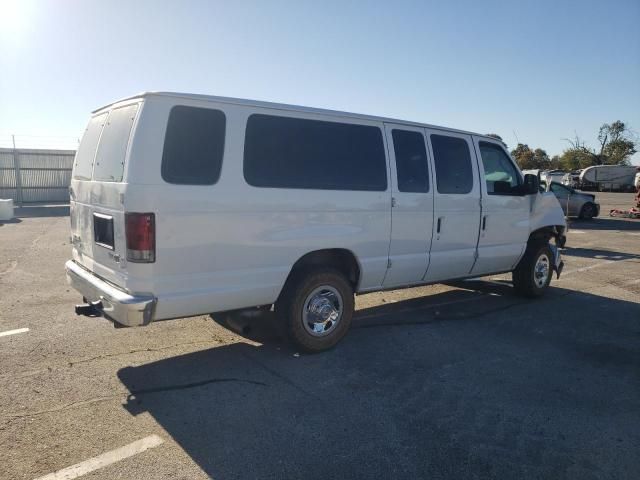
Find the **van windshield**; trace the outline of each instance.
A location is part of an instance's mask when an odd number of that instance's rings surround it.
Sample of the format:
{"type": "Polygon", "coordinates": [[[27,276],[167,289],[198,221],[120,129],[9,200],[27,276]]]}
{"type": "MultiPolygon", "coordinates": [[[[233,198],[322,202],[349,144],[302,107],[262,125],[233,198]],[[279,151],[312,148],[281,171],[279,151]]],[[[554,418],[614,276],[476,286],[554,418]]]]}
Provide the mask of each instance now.
{"type": "Polygon", "coordinates": [[[103,113],[92,118],[89,123],[86,129],[76,153],[73,170],[73,178],[81,180],[91,180],[94,160],[98,143],[107,115],[107,113],[103,113]]]}
{"type": "Polygon", "coordinates": [[[119,182],[122,181],[124,169],[125,157],[132,127],[134,121],[138,110],[138,104],[134,104],[112,110],[108,118],[98,146],[93,174],[93,179],[97,181],[119,182]]]}

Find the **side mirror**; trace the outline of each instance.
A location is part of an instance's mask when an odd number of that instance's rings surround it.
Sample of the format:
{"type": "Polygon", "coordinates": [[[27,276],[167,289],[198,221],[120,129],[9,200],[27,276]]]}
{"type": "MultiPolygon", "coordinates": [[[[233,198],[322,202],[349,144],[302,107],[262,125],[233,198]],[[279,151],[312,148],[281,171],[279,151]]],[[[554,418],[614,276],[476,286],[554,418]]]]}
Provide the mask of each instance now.
{"type": "Polygon", "coordinates": [[[523,191],[524,195],[537,194],[539,191],[540,185],[540,181],[538,176],[533,174],[525,174],[524,179],[523,191]]]}

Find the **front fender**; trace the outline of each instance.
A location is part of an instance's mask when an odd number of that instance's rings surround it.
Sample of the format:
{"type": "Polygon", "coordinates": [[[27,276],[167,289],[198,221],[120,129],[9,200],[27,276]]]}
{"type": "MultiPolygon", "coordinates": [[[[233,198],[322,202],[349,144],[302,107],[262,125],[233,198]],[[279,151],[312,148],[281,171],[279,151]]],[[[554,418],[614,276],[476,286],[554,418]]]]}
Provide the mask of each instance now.
{"type": "Polygon", "coordinates": [[[530,215],[530,233],[545,227],[562,227],[562,231],[566,230],[566,220],[560,204],[555,195],[551,191],[530,196],[531,200],[530,215]]]}

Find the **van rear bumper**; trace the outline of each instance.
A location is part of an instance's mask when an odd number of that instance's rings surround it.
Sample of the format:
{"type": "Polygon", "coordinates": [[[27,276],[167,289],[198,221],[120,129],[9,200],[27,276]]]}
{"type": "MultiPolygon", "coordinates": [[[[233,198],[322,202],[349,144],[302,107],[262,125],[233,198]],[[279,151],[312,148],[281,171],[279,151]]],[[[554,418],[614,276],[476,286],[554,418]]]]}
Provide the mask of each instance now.
{"type": "Polygon", "coordinates": [[[152,321],[156,299],[153,295],[131,295],[102,280],[70,259],[65,265],[67,282],[89,302],[96,303],[98,311],[106,317],[120,324],[127,326],[140,326],[147,325],[152,321]]]}

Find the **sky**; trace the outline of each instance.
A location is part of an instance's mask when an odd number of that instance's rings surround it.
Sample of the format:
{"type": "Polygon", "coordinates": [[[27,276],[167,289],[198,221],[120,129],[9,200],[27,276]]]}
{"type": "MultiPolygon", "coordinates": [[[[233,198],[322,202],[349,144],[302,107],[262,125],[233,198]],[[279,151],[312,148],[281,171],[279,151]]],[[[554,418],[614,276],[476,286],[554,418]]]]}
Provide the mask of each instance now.
{"type": "MultiPolygon", "coordinates": [[[[545,149],[550,155],[559,154],[569,145],[564,139],[578,136],[595,148],[599,126],[620,119],[640,134],[640,0],[580,1],[559,0],[505,1],[286,1],[0,0],[0,144],[15,134],[22,146],[76,146],[93,108],[142,91],[164,90],[247,98],[391,117],[487,133],[498,133],[512,149],[518,142],[545,149]]],[[[640,153],[632,161],[640,165],[640,153]]]]}

